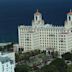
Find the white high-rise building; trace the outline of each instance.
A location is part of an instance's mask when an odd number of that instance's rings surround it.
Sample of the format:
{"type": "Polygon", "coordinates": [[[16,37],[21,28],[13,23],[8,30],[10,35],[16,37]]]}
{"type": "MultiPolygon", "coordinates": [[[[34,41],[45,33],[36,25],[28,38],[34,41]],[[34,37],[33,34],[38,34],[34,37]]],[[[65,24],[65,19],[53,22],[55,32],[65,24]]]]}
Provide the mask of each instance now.
{"type": "Polygon", "coordinates": [[[39,49],[40,47],[39,37],[39,33],[34,31],[27,31],[29,32],[25,32],[21,35],[24,37],[21,37],[20,45],[22,49],[23,48],[24,48],[24,52],[31,51],[29,50],[39,49]]]}
{"type": "MultiPolygon", "coordinates": [[[[27,51],[28,48],[25,47],[28,43],[27,44],[25,38],[26,40],[25,36],[27,33],[27,37],[29,34],[29,36],[34,34],[35,33],[36,34],[36,32],[40,35],[35,35],[38,36],[40,36],[35,38],[39,40],[37,41],[41,43],[39,43],[40,45],[39,44],[40,48],[39,47],[35,47],[42,50],[45,50],[49,48],[50,50],[50,48],[54,50],[59,52],[59,54],[62,54],[66,52],[70,52],[72,49],[72,13],[70,9],[70,11],[67,15],[67,20],[65,22],[64,26],[55,26],[51,24],[45,24],[43,19],[42,18],[42,14],[37,10],[36,14],[35,12],[34,15],[34,20],[32,20],[32,26],[26,26],[22,25],[18,26],[18,35],[19,39],[18,37],[19,41],[19,46],[23,48],[24,48],[24,53],[26,49],[27,51]],[[30,31],[33,31],[33,33],[30,33],[30,31]]],[[[33,48],[33,50],[36,48],[32,47],[30,49],[32,50],[33,48]]],[[[32,40],[33,42],[36,40],[32,40]]],[[[34,37],[29,38],[31,39],[34,37]]],[[[35,46],[37,46],[36,44],[35,46]]]]}
{"type": "Polygon", "coordinates": [[[0,72],[14,72],[15,64],[15,57],[14,53],[1,53],[0,51],[0,72]]]}

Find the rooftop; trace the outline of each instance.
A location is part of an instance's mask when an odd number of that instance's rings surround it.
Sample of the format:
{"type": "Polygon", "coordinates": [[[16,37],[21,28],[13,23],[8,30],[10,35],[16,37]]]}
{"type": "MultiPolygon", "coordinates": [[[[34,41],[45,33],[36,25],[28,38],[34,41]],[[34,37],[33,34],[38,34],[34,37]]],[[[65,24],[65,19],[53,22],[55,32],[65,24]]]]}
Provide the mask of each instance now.
{"type": "Polygon", "coordinates": [[[72,15],[72,11],[71,8],[69,13],[68,11],[68,14],[72,15]]]}
{"type": "Polygon", "coordinates": [[[37,8],[37,10],[35,14],[36,15],[40,15],[41,14],[37,8]]]}
{"type": "Polygon", "coordinates": [[[5,63],[10,61],[12,64],[12,60],[9,59],[11,58],[6,57],[0,57],[0,62],[5,63]]]}

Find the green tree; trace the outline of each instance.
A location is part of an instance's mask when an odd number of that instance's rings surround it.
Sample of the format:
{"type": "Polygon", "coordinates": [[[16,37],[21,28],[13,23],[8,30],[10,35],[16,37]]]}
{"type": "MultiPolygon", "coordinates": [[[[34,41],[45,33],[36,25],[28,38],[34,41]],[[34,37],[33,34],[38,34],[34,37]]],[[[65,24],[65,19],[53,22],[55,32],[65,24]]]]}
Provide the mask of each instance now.
{"type": "Polygon", "coordinates": [[[57,66],[51,65],[45,65],[45,66],[41,68],[41,72],[59,72],[57,68],[55,67],[57,66]]]}
{"type": "Polygon", "coordinates": [[[67,66],[64,61],[63,59],[58,58],[54,60],[48,65],[45,65],[45,66],[41,68],[41,72],[67,72],[67,66]]]}
{"type": "Polygon", "coordinates": [[[64,60],[59,58],[56,58],[56,59],[52,61],[50,65],[54,65],[59,71],[60,72],[67,72],[67,66],[64,60]]]}
{"type": "Polygon", "coordinates": [[[64,59],[67,60],[72,61],[72,54],[69,52],[68,52],[62,55],[63,60],[64,59]]]}
{"type": "Polygon", "coordinates": [[[54,52],[51,52],[52,57],[54,58],[58,58],[58,54],[59,55],[57,51],[52,51],[54,52]]]}
{"type": "Polygon", "coordinates": [[[15,53],[15,58],[16,62],[20,61],[21,59],[20,60],[20,55],[17,53],[15,53]]]}
{"type": "Polygon", "coordinates": [[[15,69],[15,72],[28,72],[32,71],[32,68],[27,65],[21,64],[23,65],[17,65],[15,69]]]}
{"type": "Polygon", "coordinates": [[[72,64],[70,65],[68,65],[67,72],[72,72],[72,64]]]}

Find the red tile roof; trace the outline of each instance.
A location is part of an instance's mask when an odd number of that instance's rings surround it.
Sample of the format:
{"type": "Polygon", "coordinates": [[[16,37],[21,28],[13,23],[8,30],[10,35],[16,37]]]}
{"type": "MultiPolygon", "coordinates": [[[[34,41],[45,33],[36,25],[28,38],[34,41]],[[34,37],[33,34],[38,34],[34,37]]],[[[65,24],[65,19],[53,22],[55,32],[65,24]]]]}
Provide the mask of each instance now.
{"type": "Polygon", "coordinates": [[[41,14],[38,10],[38,8],[35,14],[36,15],[40,15],[41,14]]]}
{"type": "Polygon", "coordinates": [[[72,11],[71,8],[69,13],[68,11],[68,14],[72,15],[72,11]]]}
{"type": "Polygon", "coordinates": [[[72,12],[68,12],[68,14],[72,15],[72,12]]]}

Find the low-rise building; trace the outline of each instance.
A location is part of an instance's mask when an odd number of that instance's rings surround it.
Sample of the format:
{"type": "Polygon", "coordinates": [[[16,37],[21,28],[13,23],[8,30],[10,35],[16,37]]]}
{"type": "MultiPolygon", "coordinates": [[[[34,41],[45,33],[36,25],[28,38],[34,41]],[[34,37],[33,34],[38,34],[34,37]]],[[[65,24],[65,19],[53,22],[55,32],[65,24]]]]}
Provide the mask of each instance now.
{"type": "Polygon", "coordinates": [[[1,53],[0,51],[0,72],[14,72],[15,64],[15,54],[13,53],[1,53]]]}

